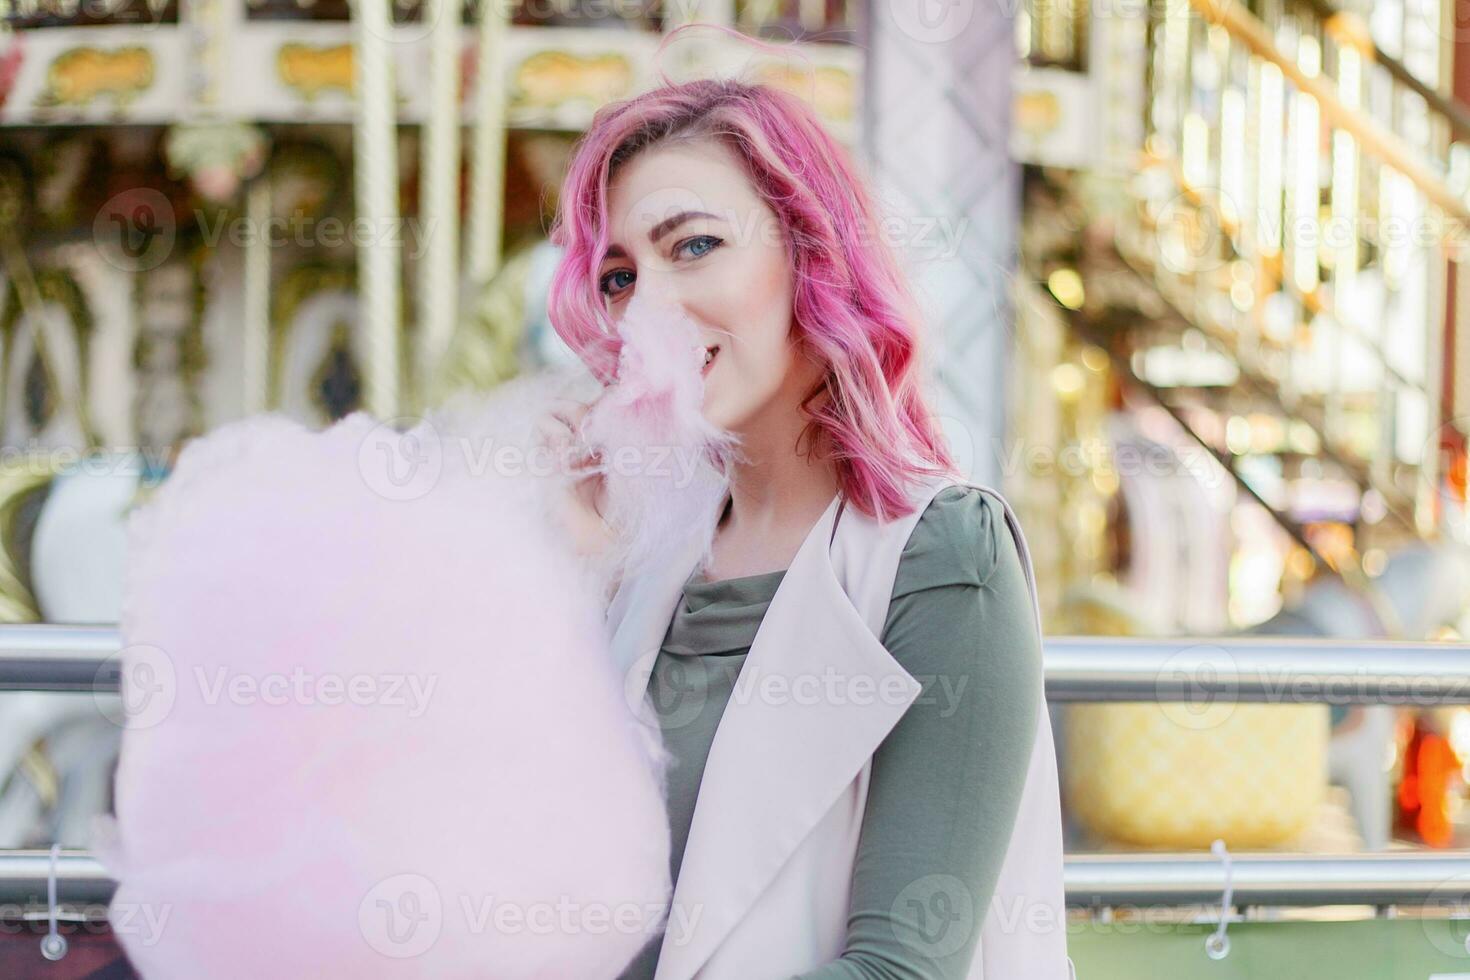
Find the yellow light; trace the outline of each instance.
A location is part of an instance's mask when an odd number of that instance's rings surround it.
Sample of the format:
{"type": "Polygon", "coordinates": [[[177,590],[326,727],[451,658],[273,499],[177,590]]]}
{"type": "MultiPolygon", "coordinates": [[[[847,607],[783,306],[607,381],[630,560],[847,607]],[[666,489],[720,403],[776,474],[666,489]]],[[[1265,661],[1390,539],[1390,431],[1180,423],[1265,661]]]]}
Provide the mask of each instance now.
{"type": "Polygon", "coordinates": [[[1221,93],[1220,112],[1220,191],[1218,202],[1221,214],[1227,222],[1239,221],[1241,207],[1247,204],[1245,196],[1245,155],[1247,147],[1246,118],[1247,109],[1244,91],[1233,88],[1221,93]]]}
{"type": "Polygon", "coordinates": [[[1292,449],[1300,454],[1315,456],[1320,452],[1320,441],[1315,431],[1305,422],[1301,420],[1292,420],[1289,431],[1289,440],[1292,449]]]}
{"type": "Polygon", "coordinates": [[[1301,547],[1294,547],[1288,560],[1288,569],[1297,580],[1304,580],[1311,575],[1317,564],[1315,559],[1311,552],[1301,547]]]}
{"type": "Polygon", "coordinates": [[[1255,297],[1254,289],[1249,284],[1241,282],[1237,282],[1230,287],[1230,296],[1232,303],[1237,310],[1247,312],[1252,309],[1255,297]]]}
{"type": "Polygon", "coordinates": [[[1181,167],[1186,185],[1192,188],[1202,187],[1208,180],[1209,127],[1203,117],[1196,113],[1187,113],[1181,123],[1181,167]]]}
{"type": "Polygon", "coordinates": [[[1252,428],[1250,423],[1246,418],[1239,416],[1231,416],[1226,425],[1226,442],[1228,450],[1235,455],[1243,455],[1250,451],[1252,428]]]}
{"type": "Polygon", "coordinates": [[[1252,448],[1257,452],[1275,452],[1281,447],[1285,440],[1285,433],[1281,421],[1273,416],[1256,414],[1251,417],[1252,434],[1251,439],[1252,448]]]}
{"type": "Polygon", "coordinates": [[[1075,396],[1083,390],[1085,383],[1085,378],[1082,372],[1074,363],[1063,363],[1055,366],[1051,373],[1051,383],[1059,396],[1066,398],[1075,396]]]}
{"type": "Polygon", "coordinates": [[[1309,34],[1304,34],[1300,40],[1298,50],[1298,67],[1304,74],[1313,77],[1319,74],[1321,63],[1321,50],[1320,45],[1315,37],[1309,34]]]}
{"type": "Polygon", "coordinates": [[[1465,756],[1470,749],[1470,713],[1462,709],[1454,709],[1450,725],[1450,741],[1452,746],[1460,756],[1465,756]]]}
{"type": "Polygon", "coordinates": [[[1257,201],[1262,215],[1268,218],[1262,225],[1260,247],[1263,254],[1274,255],[1281,248],[1281,198],[1284,176],[1282,172],[1283,143],[1282,134],[1284,128],[1281,109],[1284,95],[1284,81],[1280,69],[1269,61],[1259,65],[1260,79],[1258,105],[1258,126],[1257,201]]]}
{"type": "Polygon", "coordinates": [[[1064,268],[1053,271],[1048,278],[1048,289],[1063,306],[1073,310],[1080,309],[1084,301],[1084,290],[1081,277],[1074,269],[1064,268]]]}

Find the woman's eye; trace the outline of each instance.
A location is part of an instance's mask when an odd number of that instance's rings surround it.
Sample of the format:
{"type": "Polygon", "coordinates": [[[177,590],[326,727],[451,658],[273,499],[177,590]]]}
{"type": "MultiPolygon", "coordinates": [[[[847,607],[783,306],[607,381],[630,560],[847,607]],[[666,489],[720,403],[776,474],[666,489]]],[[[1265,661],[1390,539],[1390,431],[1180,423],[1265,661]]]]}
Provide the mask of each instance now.
{"type": "MultiPolygon", "coordinates": [[[[712,235],[702,235],[687,239],[677,244],[673,250],[676,255],[687,252],[691,258],[700,258],[722,245],[724,240],[712,235]]],[[[610,296],[633,282],[635,278],[630,269],[618,269],[607,273],[599,281],[599,289],[602,294],[610,296]]]]}
{"type": "Polygon", "coordinates": [[[631,281],[632,274],[629,270],[623,269],[619,269],[611,272],[603,276],[599,283],[599,289],[605,295],[610,295],[612,291],[616,280],[622,277],[629,277],[627,281],[623,282],[616,287],[620,289],[624,287],[631,281]]]}
{"type": "Polygon", "coordinates": [[[709,253],[722,244],[722,240],[714,236],[708,235],[701,235],[682,241],[675,249],[676,254],[682,250],[689,249],[692,257],[697,258],[709,253]]]}

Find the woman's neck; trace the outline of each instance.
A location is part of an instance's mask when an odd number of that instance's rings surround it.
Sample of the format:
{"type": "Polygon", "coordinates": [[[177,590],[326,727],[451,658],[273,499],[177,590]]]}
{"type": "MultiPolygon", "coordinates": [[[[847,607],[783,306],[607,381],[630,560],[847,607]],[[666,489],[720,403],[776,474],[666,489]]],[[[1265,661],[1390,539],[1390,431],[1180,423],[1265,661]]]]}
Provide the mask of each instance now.
{"type": "Polygon", "coordinates": [[[805,374],[789,380],[789,397],[778,399],[745,423],[738,432],[738,450],[728,464],[729,499],[717,526],[710,560],[705,567],[710,580],[785,569],[838,490],[837,469],[823,432],[805,432],[809,419],[800,408],[801,393],[813,390],[819,368],[810,364],[805,374]]]}
{"type": "Polygon", "coordinates": [[[720,529],[739,529],[756,533],[773,531],[792,524],[810,526],[814,517],[823,511],[836,492],[838,484],[835,464],[792,453],[742,461],[732,466],[729,484],[729,498],[720,529]]]}
{"type": "Polygon", "coordinates": [[[742,443],[743,459],[731,464],[728,501],[717,528],[712,557],[705,570],[709,581],[773,571],[787,567],[803,541],[839,489],[834,462],[798,454],[793,447],[789,452],[765,454],[742,443]]]}

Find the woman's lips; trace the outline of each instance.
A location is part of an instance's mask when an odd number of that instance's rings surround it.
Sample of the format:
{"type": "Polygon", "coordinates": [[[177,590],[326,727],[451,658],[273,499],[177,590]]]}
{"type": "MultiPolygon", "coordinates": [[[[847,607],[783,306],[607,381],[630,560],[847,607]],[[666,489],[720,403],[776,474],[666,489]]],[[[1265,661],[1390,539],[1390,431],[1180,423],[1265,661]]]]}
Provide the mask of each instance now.
{"type": "Polygon", "coordinates": [[[708,374],[720,349],[718,345],[712,345],[706,348],[706,360],[703,366],[701,374],[703,376],[708,374]]]}

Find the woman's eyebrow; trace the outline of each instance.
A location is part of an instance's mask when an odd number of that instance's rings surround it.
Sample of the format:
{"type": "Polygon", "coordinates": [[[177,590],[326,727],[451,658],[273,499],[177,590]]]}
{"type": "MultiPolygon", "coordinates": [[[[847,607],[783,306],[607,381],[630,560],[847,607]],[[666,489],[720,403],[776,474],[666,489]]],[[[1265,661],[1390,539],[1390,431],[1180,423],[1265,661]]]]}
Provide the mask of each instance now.
{"type": "Polygon", "coordinates": [[[675,228],[686,221],[698,218],[718,219],[716,215],[701,211],[683,211],[658,223],[649,231],[648,236],[650,242],[655,243],[675,228]]]}
{"type": "MultiPolygon", "coordinates": [[[[657,243],[661,238],[686,221],[701,218],[707,218],[719,220],[717,215],[701,211],[684,211],[665,219],[654,226],[648,233],[650,243],[657,243]]],[[[612,258],[626,258],[626,251],[619,245],[613,244],[605,251],[604,260],[612,258]]]]}

